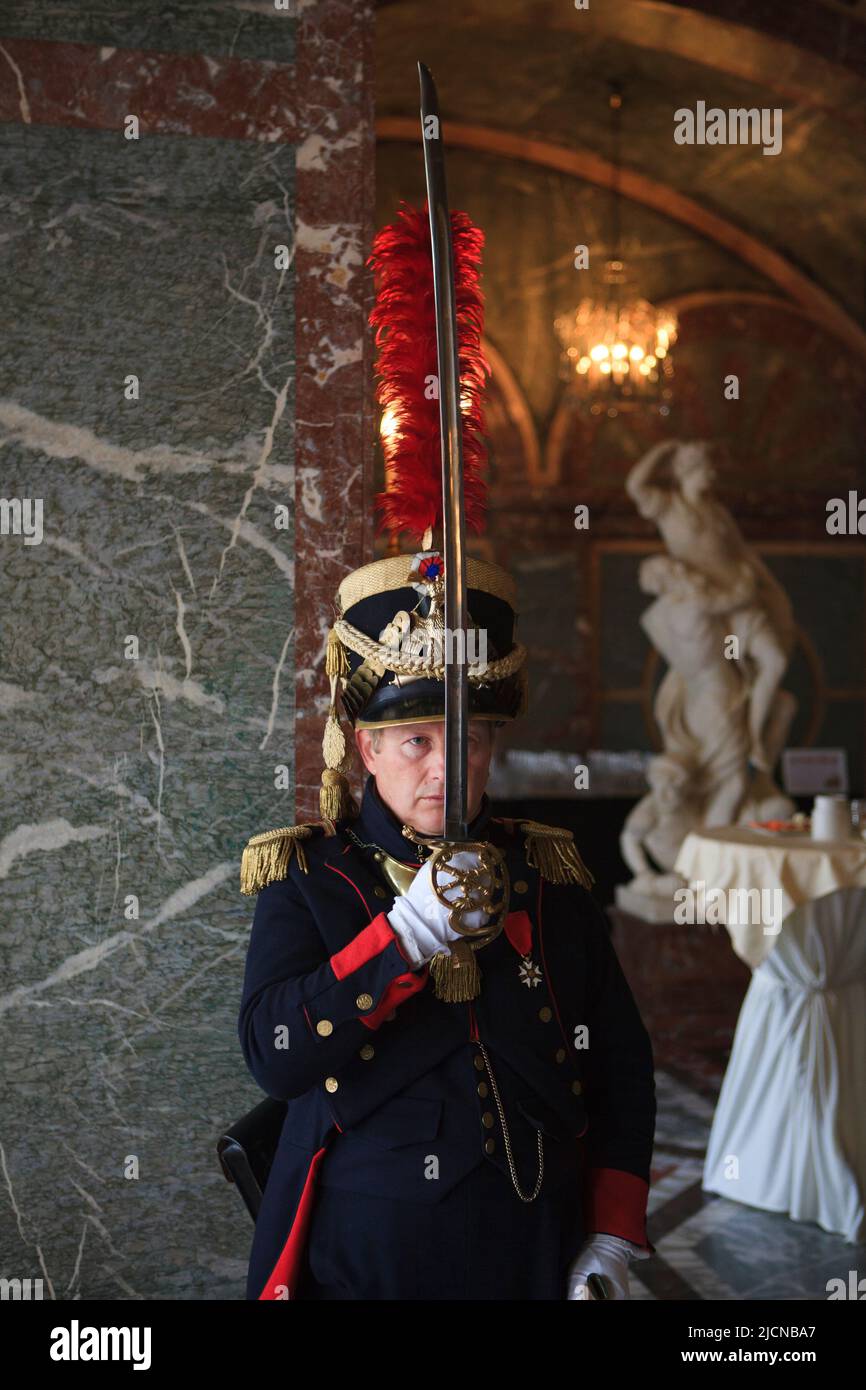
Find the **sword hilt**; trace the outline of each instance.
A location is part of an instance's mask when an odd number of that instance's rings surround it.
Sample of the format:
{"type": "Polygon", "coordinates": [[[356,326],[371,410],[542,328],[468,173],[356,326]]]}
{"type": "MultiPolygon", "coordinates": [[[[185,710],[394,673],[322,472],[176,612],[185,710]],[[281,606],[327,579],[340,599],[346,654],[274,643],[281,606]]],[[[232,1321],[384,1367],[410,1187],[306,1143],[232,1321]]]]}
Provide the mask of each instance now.
{"type": "Polygon", "coordinates": [[[431,848],[431,886],[438,901],[449,910],[449,925],[475,951],[490,943],[500,934],[510,898],[510,880],[504,855],[497,847],[486,841],[456,840],[420,836],[412,827],[403,826],[403,834],[415,843],[431,848]],[[470,868],[463,868],[453,862],[457,855],[467,851],[478,855],[478,864],[470,868]],[[472,927],[464,923],[465,916],[474,910],[487,914],[488,921],[480,927],[472,927]]]}

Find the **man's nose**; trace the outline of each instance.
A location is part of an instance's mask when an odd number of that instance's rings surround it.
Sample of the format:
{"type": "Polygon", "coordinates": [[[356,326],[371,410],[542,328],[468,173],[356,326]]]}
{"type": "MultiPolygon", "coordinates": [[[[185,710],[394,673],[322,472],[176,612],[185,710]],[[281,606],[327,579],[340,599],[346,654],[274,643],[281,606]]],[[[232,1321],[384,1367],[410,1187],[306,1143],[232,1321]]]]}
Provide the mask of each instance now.
{"type": "Polygon", "coordinates": [[[441,747],[432,749],[428,759],[427,772],[432,777],[444,781],[445,773],[445,748],[443,743],[441,747]]]}

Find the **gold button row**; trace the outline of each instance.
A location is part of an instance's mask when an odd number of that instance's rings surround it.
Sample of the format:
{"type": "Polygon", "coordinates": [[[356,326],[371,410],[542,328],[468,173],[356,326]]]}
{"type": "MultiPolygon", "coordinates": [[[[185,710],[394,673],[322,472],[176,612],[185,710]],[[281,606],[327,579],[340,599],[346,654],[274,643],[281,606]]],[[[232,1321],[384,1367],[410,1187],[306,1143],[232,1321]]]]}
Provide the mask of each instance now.
{"type": "MultiPolygon", "coordinates": [[[[484,1070],[485,1066],[484,1057],[480,1054],[476,1054],[472,1060],[477,1070],[484,1070]]],[[[552,1011],[546,1006],[539,1011],[539,1016],[543,1022],[549,1021],[552,1016],[552,1011]]],[[[560,1046],[555,1055],[555,1061],[560,1064],[566,1060],[567,1054],[565,1049],[560,1046]]],[[[480,1082],[477,1087],[478,1095],[483,1098],[488,1095],[488,1088],[486,1082],[480,1082]]],[[[571,1087],[572,1091],[576,1095],[582,1094],[582,1084],[578,1081],[573,1081],[571,1087]]]]}
{"type": "Polygon", "coordinates": [[[360,1050],[360,1057],[365,1060],[370,1060],[375,1054],[374,1047],[368,1043],[363,1046],[360,1050]]]}
{"type": "Polygon", "coordinates": [[[360,994],[357,997],[355,1002],[358,1009],[362,1011],[367,1011],[373,1006],[373,997],[368,993],[365,992],[360,994]]]}
{"type": "Polygon", "coordinates": [[[493,1127],[495,1120],[493,1113],[489,1111],[484,1111],[481,1116],[481,1121],[485,1128],[489,1129],[493,1127]]]}
{"type": "Polygon", "coordinates": [[[333,1023],[327,1019],[320,1019],[316,1025],[316,1030],[319,1035],[324,1037],[332,1035],[333,1030],[333,1023]]]}
{"type": "Polygon", "coordinates": [[[486,1153],[491,1154],[495,1151],[496,1146],[496,1142],[494,1138],[490,1137],[485,1140],[484,1149],[486,1153]]]}
{"type": "Polygon", "coordinates": [[[331,1076],[326,1078],[324,1085],[327,1091],[330,1093],[336,1092],[340,1083],[338,1081],[335,1077],[331,1076]]]}

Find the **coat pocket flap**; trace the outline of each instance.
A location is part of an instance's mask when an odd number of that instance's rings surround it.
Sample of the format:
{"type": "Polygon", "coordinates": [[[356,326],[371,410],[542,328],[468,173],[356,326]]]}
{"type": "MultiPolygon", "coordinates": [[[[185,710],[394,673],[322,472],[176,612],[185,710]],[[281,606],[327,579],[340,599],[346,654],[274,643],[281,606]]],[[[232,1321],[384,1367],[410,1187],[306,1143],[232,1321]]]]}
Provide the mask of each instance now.
{"type": "Polygon", "coordinates": [[[439,1129],[443,1102],[432,1098],[412,1097],[397,1097],[380,1107],[362,1121],[354,1125],[347,1133],[388,1148],[394,1148],[434,1137],[439,1129]]]}
{"type": "Polygon", "coordinates": [[[566,1142],[573,1136],[570,1128],[561,1117],[536,1096],[526,1100],[519,1100],[517,1104],[519,1110],[524,1117],[533,1127],[549,1137],[562,1142],[566,1142]]]}

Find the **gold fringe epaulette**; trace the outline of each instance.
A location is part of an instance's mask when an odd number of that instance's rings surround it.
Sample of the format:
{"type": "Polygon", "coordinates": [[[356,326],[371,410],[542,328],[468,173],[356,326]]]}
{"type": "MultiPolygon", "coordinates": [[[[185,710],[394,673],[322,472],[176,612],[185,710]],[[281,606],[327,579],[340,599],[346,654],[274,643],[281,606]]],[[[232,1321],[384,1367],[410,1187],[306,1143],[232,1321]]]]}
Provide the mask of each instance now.
{"type": "Polygon", "coordinates": [[[303,842],[317,834],[332,835],[336,833],[334,822],[326,818],[321,821],[280,828],[259,834],[250,839],[243,851],[240,874],[240,889],[243,894],[252,895],[257,893],[269,883],[286,877],[293,854],[297,857],[298,865],[304,873],[308,872],[308,862],[303,842]]]}
{"type": "Polygon", "coordinates": [[[565,828],[550,826],[533,821],[520,821],[519,828],[526,836],[526,858],[528,866],[537,868],[544,878],[556,884],[577,883],[588,890],[595,881],[594,876],[583,862],[574,842],[573,832],[565,828]]]}

